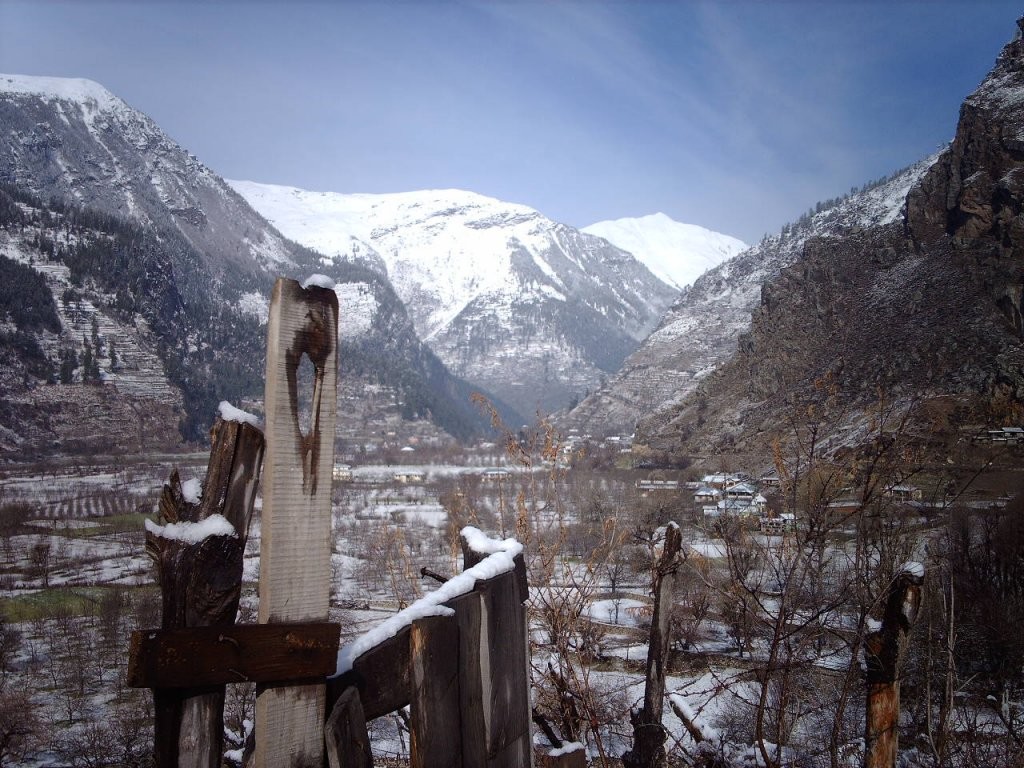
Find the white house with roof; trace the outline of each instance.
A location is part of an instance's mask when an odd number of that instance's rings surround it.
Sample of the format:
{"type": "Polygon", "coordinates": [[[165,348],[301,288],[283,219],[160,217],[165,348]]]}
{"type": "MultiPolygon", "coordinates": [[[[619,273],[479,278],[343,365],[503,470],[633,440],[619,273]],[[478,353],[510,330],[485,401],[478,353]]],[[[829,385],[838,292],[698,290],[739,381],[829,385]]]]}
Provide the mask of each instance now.
{"type": "Polygon", "coordinates": [[[748,482],[738,482],[728,485],[725,489],[725,494],[726,498],[750,503],[757,492],[757,487],[748,482]]]}
{"type": "Polygon", "coordinates": [[[402,469],[394,473],[393,477],[395,482],[408,484],[413,483],[421,483],[425,481],[426,475],[424,471],[416,469],[402,469]]]}
{"type": "Polygon", "coordinates": [[[717,489],[708,485],[700,485],[694,492],[694,503],[700,505],[710,503],[716,503],[721,496],[721,492],[717,489]]]}

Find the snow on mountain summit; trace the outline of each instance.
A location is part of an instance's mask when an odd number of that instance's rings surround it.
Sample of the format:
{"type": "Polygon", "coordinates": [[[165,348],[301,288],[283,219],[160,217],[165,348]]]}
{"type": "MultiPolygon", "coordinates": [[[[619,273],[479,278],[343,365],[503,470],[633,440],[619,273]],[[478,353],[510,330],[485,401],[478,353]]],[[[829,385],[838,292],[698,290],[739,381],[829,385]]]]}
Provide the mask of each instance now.
{"type": "Polygon", "coordinates": [[[712,231],[700,226],[678,222],[661,212],[645,216],[603,221],[584,227],[581,231],[598,236],[631,253],[648,267],[655,275],[668,284],[681,289],[693,283],[701,274],[746,249],[748,245],[733,237],[712,231]]]}
{"type": "Polygon", "coordinates": [[[455,374],[494,392],[525,413],[560,408],[574,396],[595,387],[603,375],[614,370],[656,324],[676,293],[634,256],[600,238],[550,220],[532,208],[461,190],[428,190],[387,194],[342,194],[231,180],[232,187],[286,236],[322,254],[327,261],[362,261],[380,265],[407,307],[418,333],[455,374]]]}
{"type": "MultiPolygon", "coordinates": [[[[347,259],[367,250],[377,252],[383,259],[392,283],[408,304],[416,295],[412,310],[423,338],[428,339],[461,311],[469,301],[480,294],[514,289],[511,280],[509,237],[526,242],[536,238],[538,222],[545,221],[539,213],[527,207],[460,190],[430,190],[385,194],[350,194],[308,191],[292,187],[228,180],[231,185],[286,236],[332,259],[347,259]]],[[[536,252],[533,258],[543,273],[553,276],[553,271],[536,252]]],[[[555,276],[556,289],[564,290],[555,276]]]]}
{"type": "Polygon", "coordinates": [[[126,106],[124,102],[97,82],[82,78],[69,78],[7,74],[0,74],[0,93],[18,94],[41,97],[45,99],[73,102],[81,105],[91,111],[105,111],[126,106]]]}

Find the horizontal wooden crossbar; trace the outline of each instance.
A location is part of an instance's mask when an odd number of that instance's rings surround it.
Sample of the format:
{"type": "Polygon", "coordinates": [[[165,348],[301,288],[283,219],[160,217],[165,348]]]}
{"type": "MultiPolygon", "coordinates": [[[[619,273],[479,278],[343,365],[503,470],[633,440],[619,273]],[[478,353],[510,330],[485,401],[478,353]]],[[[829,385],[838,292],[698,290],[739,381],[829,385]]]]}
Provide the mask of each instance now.
{"type": "Polygon", "coordinates": [[[265,684],[321,680],[335,673],[341,626],[335,623],[284,623],[135,631],[131,635],[128,686],[155,688],[194,688],[249,681],[265,684]]]}

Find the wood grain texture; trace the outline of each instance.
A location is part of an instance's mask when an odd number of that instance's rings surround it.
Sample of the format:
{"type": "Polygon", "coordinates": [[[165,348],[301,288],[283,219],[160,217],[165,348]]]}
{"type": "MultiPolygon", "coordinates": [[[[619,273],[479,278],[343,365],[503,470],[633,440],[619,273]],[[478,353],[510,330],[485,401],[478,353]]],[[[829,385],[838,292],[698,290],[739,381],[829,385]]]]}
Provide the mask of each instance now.
{"type": "Polygon", "coordinates": [[[358,688],[366,718],[370,720],[380,717],[408,705],[411,699],[409,626],[397,632],[395,636],[370,649],[354,660],[351,670],[346,674],[328,681],[328,700],[333,703],[342,692],[352,685],[358,688]]]}
{"type": "Polygon", "coordinates": [[[242,625],[171,630],[133,631],[127,681],[131,687],[170,688],[190,688],[242,682],[275,683],[324,679],[335,671],[340,629],[336,623],[307,623],[303,624],[242,625]]]}
{"type": "MultiPolygon", "coordinates": [[[[464,624],[478,623],[475,643],[460,643],[460,649],[465,655],[462,661],[463,717],[471,720],[464,726],[463,745],[463,761],[465,765],[485,765],[491,768],[518,768],[532,765],[531,713],[529,683],[529,658],[526,605],[528,590],[524,557],[521,553],[514,558],[514,569],[477,585],[478,605],[464,618],[460,617],[460,629],[473,638],[473,628],[464,624]],[[478,754],[471,754],[476,745],[464,732],[483,727],[484,739],[484,763],[478,754]],[[470,698],[480,696],[482,723],[473,723],[473,704],[470,698]]],[[[486,556],[473,551],[463,538],[464,568],[471,568],[486,556]]]]}
{"type": "Polygon", "coordinates": [[[414,621],[410,635],[412,690],[410,712],[411,734],[411,768],[462,768],[462,736],[460,710],[459,659],[459,627],[453,617],[429,617],[414,621]]]}
{"type": "Polygon", "coordinates": [[[355,687],[348,687],[338,696],[325,727],[325,743],[329,768],[372,768],[373,764],[372,752],[366,725],[366,719],[358,692],[355,687]]]}
{"type": "MultiPolygon", "coordinates": [[[[296,281],[282,278],[275,283],[268,322],[265,408],[267,449],[264,472],[264,501],[262,522],[259,623],[326,621],[329,603],[331,515],[330,508],[336,414],[338,304],[334,291],[314,286],[304,290],[296,281]],[[308,431],[304,433],[300,424],[299,371],[304,357],[313,365],[313,382],[308,431]]],[[[257,696],[255,765],[259,768],[291,768],[294,762],[320,764],[323,758],[324,685],[262,690],[257,696]]]]}

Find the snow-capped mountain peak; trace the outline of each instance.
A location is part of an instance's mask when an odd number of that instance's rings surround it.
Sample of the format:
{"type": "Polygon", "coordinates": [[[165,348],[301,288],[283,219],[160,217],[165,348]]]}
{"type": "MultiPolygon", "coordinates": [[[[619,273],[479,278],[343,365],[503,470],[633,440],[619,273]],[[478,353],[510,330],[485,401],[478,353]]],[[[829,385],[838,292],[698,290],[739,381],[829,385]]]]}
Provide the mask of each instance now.
{"type": "Polygon", "coordinates": [[[129,109],[126,104],[97,82],[82,78],[67,78],[10,74],[0,74],[0,93],[38,97],[48,101],[72,102],[81,106],[87,118],[99,113],[120,109],[129,109]]]}
{"type": "Polygon", "coordinates": [[[604,240],[548,219],[532,208],[461,190],[427,190],[389,194],[349,194],[318,192],[233,180],[233,188],[287,236],[321,253],[329,260],[357,260],[380,263],[407,307],[419,334],[455,373],[490,389],[526,413],[562,407],[571,397],[594,387],[604,373],[610,372],[649,333],[675,294],[635,257],[604,240]]]}
{"type": "Polygon", "coordinates": [[[660,279],[680,290],[693,283],[701,274],[746,249],[748,245],[735,238],[696,225],[677,222],[665,214],[660,212],[645,216],[604,221],[585,227],[581,231],[598,236],[631,253],[648,267],[660,279]]]}

